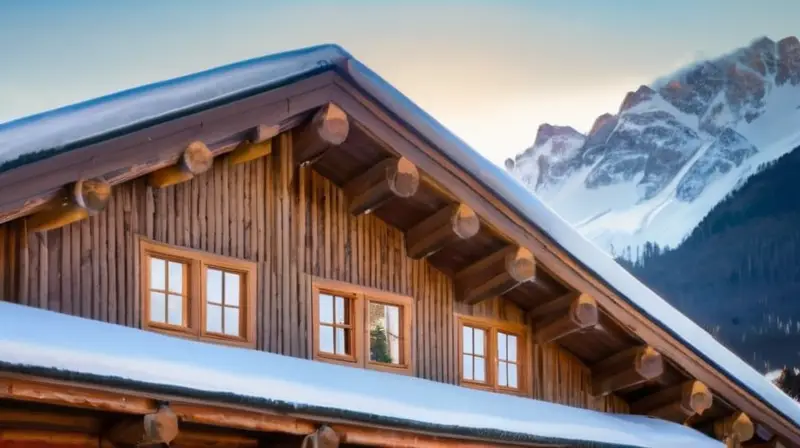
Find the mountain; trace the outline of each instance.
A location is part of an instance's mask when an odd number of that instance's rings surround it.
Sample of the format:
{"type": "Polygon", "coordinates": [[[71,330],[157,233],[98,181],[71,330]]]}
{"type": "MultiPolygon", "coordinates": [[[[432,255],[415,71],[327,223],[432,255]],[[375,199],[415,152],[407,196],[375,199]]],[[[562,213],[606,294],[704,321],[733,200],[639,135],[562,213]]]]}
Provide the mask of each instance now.
{"type": "Polygon", "coordinates": [[[674,249],[665,250],[654,244],[646,244],[635,262],[618,259],[630,272],[711,333],[754,367],[767,371],[775,368],[800,366],[800,226],[800,187],[797,180],[800,172],[800,147],[769,164],[747,180],[743,185],[715,206],[681,245],[674,249]]]}
{"type": "Polygon", "coordinates": [[[588,133],[584,134],[569,126],[540,125],[533,146],[506,162],[506,168],[585,235],[613,254],[634,253],[648,241],[673,248],[684,240],[706,214],[727,195],[757,171],[758,167],[783,155],[800,143],[800,48],[800,41],[794,36],[776,41],[763,36],[747,46],[715,59],[698,62],[629,93],[623,98],[618,112],[600,115],[588,133]]]}

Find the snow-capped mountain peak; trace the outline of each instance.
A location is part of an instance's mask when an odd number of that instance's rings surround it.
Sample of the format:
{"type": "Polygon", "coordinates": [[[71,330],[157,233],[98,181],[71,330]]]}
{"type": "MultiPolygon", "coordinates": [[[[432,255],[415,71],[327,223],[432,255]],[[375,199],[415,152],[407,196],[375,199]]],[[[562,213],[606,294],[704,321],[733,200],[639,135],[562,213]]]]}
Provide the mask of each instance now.
{"type": "Polygon", "coordinates": [[[626,247],[636,248],[648,241],[674,247],[686,237],[708,211],[763,164],[778,157],[800,145],[800,43],[794,36],[776,41],[763,36],[749,45],[714,59],[697,62],[647,85],[642,85],[624,96],[616,115],[604,114],[598,117],[586,136],[570,126],[540,125],[533,145],[506,163],[506,167],[563,216],[600,245],[619,256],[626,247]]]}

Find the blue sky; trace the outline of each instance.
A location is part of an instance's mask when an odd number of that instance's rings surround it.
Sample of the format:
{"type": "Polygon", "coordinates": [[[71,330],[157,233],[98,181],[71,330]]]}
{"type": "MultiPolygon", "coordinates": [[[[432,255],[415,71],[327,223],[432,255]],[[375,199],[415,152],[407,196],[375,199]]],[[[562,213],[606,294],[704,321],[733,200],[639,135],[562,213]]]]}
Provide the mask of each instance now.
{"type": "Polygon", "coordinates": [[[776,39],[800,33],[800,1],[796,0],[546,0],[409,0],[405,1],[307,0],[113,0],[0,0],[0,122],[143,84],[177,76],[252,57],[322,43],[339,43],[496,163],[532,144],[539,123],[569,124],[584,132],[598,114],[616,110],[626,92],[697,59],[727,52],[763,34],[776,39]]]}

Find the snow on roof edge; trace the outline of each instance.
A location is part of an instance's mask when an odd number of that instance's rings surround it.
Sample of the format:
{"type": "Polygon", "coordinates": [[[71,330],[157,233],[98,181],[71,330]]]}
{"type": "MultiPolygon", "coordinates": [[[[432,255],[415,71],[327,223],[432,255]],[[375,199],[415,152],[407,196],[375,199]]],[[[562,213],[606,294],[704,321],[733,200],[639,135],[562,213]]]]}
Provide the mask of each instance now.
{"type": "Polygon", "coordinates": [[[692,428],[662,420],[641,416],[606,413],[521,397],[466,388],[419,378],[309,360],[248,349],[195,341],[6,302],[0,302],[0,370],[129,388],[147,393],[164,393],[213,401],[246,404],[278,411],[295,410],[324,418],[341,417],[366,423],[382,423],[411,430],[437,431],[444,434],[515,442],[576,444],[583,446],[666,448],[676,446],[721,448],[722,444],[692,428]]]}
{"type": "Polygon", "coordinates": [[[350,80],[420,134],[464,170],[471,173],[491,191],[531,224],[540,229],[563,250],[572,256],[576,261],[644,315],[753,395],[800,428],[800,404],[770,382],[766,378],[633,276],[601,249],[578,233],[573,227],[507,172],[487,159],[361,62],[352,57],[346,66],[350,80]]]}

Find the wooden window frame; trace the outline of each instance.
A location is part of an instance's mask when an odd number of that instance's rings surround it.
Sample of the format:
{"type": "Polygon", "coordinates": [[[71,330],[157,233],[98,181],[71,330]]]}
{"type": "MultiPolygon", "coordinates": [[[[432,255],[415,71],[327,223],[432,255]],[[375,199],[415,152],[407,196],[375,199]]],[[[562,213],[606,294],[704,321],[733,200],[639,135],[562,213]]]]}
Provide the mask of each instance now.
{"type": "Polygon", "coordinates": [[[142,323],[144,329],[169,335],[216,343],[251,348],[256,347],[256,295],[257,265],[253,262],[159,242],[139,236],[139,259],[137,265],[140,272],[140,284],[142,323]],[[186,325],[182,327],[150,321],[150,277],[149,260],[151,256],[170,261],[182,262],[186,270],[184,274],[184,320],[186,325]],[[229,272],[237,273],[243,277],[240,287],[239,312],[240,337],[206,331],[206,317],[207,301],[205,289],[207,267],[229,272]]]}
{"type": "Polygon", "coordinates": [[[528,329],[524,324],[487,318],[462,315],[457,314],[458,352],[458,366],[459,384],[465,387],[510,394],[526,396],[530,394],[530,359],[528,355],[528,329]],[[485,382],[464,379],[463,374],[463,330],[464,326],[485,330],[485,350],[486,378],[485,382]],[[512,335],[517,337],[517,373],[518,387],[498,386],[498,380],[497,367],[499,359],[497,349],[498,333],[512,335]]]}
{"type": "Polygon", "coordinates": [[[312,334],[313,344],[313,359],[328,362],[399,374],[412,375],[414,366],[413,337],[414,298],[344,282],[313,277],[312,281],[313,299],[312,309],[313,325],[312,334]],[[320,292],[348,298],[353,318],[351,337],[352,356],[337,355],[320,351],[320,333],[319,298],[320,292]],[[370,360],[368,313],[370,303],[378,303],[400,307],[400,339],[401,364],[380,363],[370,360]]]}

